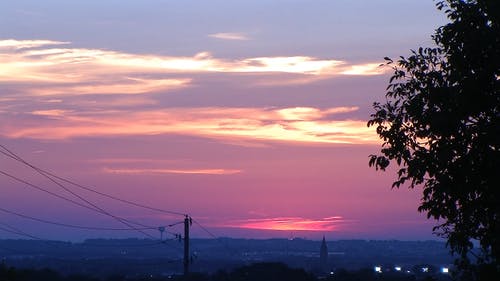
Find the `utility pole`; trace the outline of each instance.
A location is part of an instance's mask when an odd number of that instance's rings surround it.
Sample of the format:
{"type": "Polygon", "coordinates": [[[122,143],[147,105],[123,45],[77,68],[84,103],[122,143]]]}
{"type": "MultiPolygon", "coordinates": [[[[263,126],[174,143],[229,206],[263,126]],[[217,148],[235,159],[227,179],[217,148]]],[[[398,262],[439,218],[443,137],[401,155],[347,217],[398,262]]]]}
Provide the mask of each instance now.
{"type": "Polygon", "coordinates": [[[192,218],[187,215],[185,215],[184,224],[184,257],[183,261],[184,267],[184,275],[186,278],[189,273],[190,254],[189,253],[189,230],[190,226],[192,223],[192,218]]]}

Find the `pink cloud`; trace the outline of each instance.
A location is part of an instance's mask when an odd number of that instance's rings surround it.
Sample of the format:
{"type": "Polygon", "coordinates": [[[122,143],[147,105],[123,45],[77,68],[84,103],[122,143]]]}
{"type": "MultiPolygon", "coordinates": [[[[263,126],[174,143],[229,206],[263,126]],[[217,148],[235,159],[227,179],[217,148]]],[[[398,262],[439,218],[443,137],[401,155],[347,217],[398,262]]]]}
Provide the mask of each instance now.
{"type": "Polygon", "coordinates": [[[250,229],[268,230],[287,231],[335,231],[339,229],[341,224],[345,220],[339,216],[330,217],[321,219],[313,219],[298,217],[281,217],[261,219],[238,220],[227,223],[222,223],[216,226],[221,227],[243,228],[250,229]]]}
{"type": "Polygon", "coordinates": [[[142,174],[140,175],[149,174],[192,174],[213,175],[230,175],[239,173],[243,172],[241,170],[233,169],[136,169],[132,168],[126,169],[108,168],[104,168],[102,172],[114,174],[120,174],[135,175],[142,174]]]}

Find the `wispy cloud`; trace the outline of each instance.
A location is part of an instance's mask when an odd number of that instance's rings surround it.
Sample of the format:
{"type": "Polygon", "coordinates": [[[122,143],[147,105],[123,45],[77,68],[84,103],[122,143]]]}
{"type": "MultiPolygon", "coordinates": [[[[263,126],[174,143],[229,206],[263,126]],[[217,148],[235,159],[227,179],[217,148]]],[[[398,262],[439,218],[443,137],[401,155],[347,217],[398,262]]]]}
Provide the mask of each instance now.
{"type": "Polygon", "coordinates": [[[239,173],[243,172],[241,170],[233,169],[124,169],[108,168],[104,168],[102,172],[116,174],[138,175],[161,174],[190,174],[211,175],[230,175],[239,173]]]}
{"type": "Polygon", "coordinates": [[[296,121],[303,120],[303,121],[307,120],[311,120],[320,119],[326,116],[333,114],[353,112],[358,110],[358,107],[340,107],[330,108],[322,110],[316,108],[308,107],[295,107],[291,108],[287,108],[276,110],[283,120],[296,121]]]}
{"type": "Polygon", "coordinates": [[[365,64],[359,65],[354,65],[348,66],[342,71],[339,73],[346,75],[379,75],[384,73],[385,69],[380,64],[376,63],[369,63],[365,64]]]}
{"type": "Polygon", "coordinates": [[[57,109],[52,109],[50,110],[39,110],[33,111],[30,113],[34,115],[47,116],[54,117],[58,117],[62,116],[68,112],[69,111],[57,109]]]}
{"type": "Polygon", "coordinates": [[[2,92],[0,99],[7,100],[0,109],[1,118],[10,121],[0,123],[0,135],[12,138],[52,139],[57,140],[93,136],[110,136],[179,134],[216,139],[225,143],[259,146],[271,141],[299,144],[362,144],[379,142],[372,129],[366,127],[364,120],[333,118],[336,114],[357,111],[357,107],[316,108],[312,107],[250,107],[246,108],[204,107],[163,108],[157,95],[147,95],[151,93],[162,93],[196,85],[202,74],[224,75],[229,74],[247,75],[246,81],[259,85],[259,79],[278,77],[280,82],[289,81],[282,76],[308,82],[301,77],[317,79],[339,75],[375,75],[374,64],[360,64],[352,65],[344,61],[303,56],[254,57],[228,60],[214,57],[207,53],[200,53],[191,57],[182,57],[136,54],[108,50],[94,49],[70,48],[67,42],[44,40],[0,40],[0,85],[7,85],[10,90],[2,92]]]}
{"type": "Polygon", "coordinates": [[[216,33],[212,34],[209,34],[208,37],[217,38],[215,39],[232,40],[240,40],[238,41],[247,40],[251,39],[249,38],[245,35],[246,34],[241,33],[216,33]]]}
{"type": "Polygon", "coordinates": [[[252,229],[286,231],[335,231],[339,229],[341,223],[345,221],[341,216],[334,216],[332,217],[318,219],[314,219],[299,217],[284,217],[257,219],[237,220],[219,224],[218,227],[228,227],[252,229]]]}
{"type": "Polygon", "coordinates": [[[97,82],[92,85],[66,85],[47,87],[41,87],[30,90],[31,93],[39,96],[50,95],[63,95],[104,94],[139,94],[148,93],[171,90],[182,88],[190,83],[190,79],[151,79],[131,78],[127,77],[121,80],[123,81],[112,82],[110,81],[105,84],[100,84],[97,82]]]}
{"type": "Polygon", "coordinates": [[[96,136],[110,136],[176,134],[189,135],[217,139],[225,142],[233,140],[274,141],[293,143],[326,144],[358,144],[377,143],[378,139],[373,129],[366,127],[366,122],[361,120],[334,120],[335,114],[339,113],[356,111],[357,107],[342,107],[322,109],[309,107],[291,108],[238,108],[198,107],[196,108],[173,108],[161,110],[138,111],[112,110],[98,113],[88,112],[67,112],[63,110],[53,109],[47,112],[41,111],[34,114],[57,115],[57,120],[39,118],[30,122],[18,114],[10,115],[11,122],[0,124],[0,135],[12,138],[60,139],[96,136]],[[21,118],[17,123],[15,118],[21,118]]]}
{"type": "Polygon", "coordinates": [[[69,42],[56,41],[48,40],[18,40],[10,39],[8,40],[0,40],[0,49],[14,49],[18,50],[19,49],[32,48],[45,46],[56,45],[62,45],[69,44],[69,42]]]}
{"type": "MultiPolygon", "coordinates": [[[[68,46],[68,42],[44,40],[0,40],[0,83],[22,84],[25,94],[38,95],[116,94],[135,94],[168,91],[191,85],[193,74],[208,73],[235,73],[264,74],[274,73],[295,74],[311,77],[331,77],[339,75],[377,75],[382,73],[382,69],[376,68],[374,63],[352,64],[345,61],[332,59],[323,59],[307,56],[286,56],[231,59],[215,58],[209,53],[203,52],[190,57],[183,57],[136,54],[101,49],[63,48],[58,45],[68,46]]],[[[237,34],[223,33],[226,38],[244,38],[237,34]]],[[[307,79],[297,79],[303,83],[315,80],[307,79]]]]}
{"type": "Polygon", "coordinates": [[[100,158],[96,159],[88,160],[89,162],[96,163],[117,164],[123,164],[132,163],[136,164],[137,163],[158,163],[176,161],[176,160],[155,159],[147,158],[100,158]]]}

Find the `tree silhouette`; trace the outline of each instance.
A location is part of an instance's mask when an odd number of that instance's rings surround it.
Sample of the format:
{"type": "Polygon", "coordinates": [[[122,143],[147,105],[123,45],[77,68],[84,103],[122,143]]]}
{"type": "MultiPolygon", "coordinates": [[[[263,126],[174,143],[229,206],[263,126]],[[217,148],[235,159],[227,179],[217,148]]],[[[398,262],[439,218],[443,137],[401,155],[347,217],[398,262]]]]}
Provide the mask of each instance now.
{"type": "Polygon", "coordinates": [[[420,48],[407,57],[401,57],[395,62],[389,58],[384,58],[394,71],[387,88],[385,103],[374,103],[374,112],[367,126],[376,126],[377,133],[383,141],[380,155],[370,155],[369,165],[384,171],[390,163],[394,162],[399,166],[393,187],[398,188],[403,185],[413,188],[417,186],[423,187],[423,196],[419,211],[426,212],[428,217],[440,220],[434,231],[447,239],[451,251],[459,255],[457,262],[464,278],[481,280],[489,273],[499,277],[500,269],[500,94],[500,0],[448,0],[436,2],[437,8],[445,12],[451,22],[437,29],[433,37],[436,47],[420,48]],[[479,249],[474,249],[474,240],[480,244],[479,249]]]}

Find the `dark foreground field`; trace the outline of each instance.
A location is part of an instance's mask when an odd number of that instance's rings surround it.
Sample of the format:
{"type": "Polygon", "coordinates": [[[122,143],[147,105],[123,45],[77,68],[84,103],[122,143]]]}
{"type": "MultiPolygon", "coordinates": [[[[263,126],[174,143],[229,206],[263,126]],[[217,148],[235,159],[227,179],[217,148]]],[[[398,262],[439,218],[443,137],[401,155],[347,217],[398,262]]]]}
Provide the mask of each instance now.
{"type": "Polygon", "coordinates": [[[332,274],[328,274],[325,276],[317,276],[302,269],[295,269],[281,263],[256,263],[251,265],[240,267],[230,271],[225,271],[221,270],[213,274],[193,273],[188,276],[145,276],[132,278],[128,278],[119,274],[109,276],[103,279],[84,275],[71,275],[65,276],[55,271],[48,269],[18,269],[4,265],[0,265],[0,280],[5,281],[169,281],[173,280],[186,281],[276,281],[280,280],[287,281],[314,281],[318,280],[339,281],[369,281],[373,280],[381,281],[385,280],[389,281],[444,280],[451,280],[449,276],[442,276],[431,274],[420,275],[416,274],[398,273],[394,272],[390,273],[377,273],[370,269],[364,269],[353,271],[339,270],[332,274]]]}

